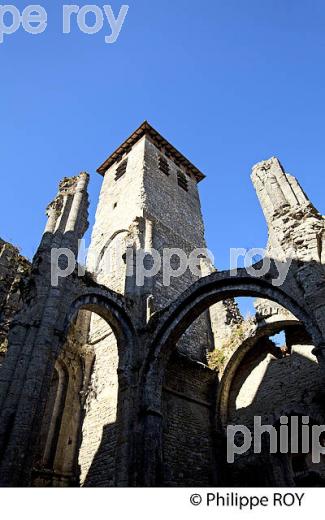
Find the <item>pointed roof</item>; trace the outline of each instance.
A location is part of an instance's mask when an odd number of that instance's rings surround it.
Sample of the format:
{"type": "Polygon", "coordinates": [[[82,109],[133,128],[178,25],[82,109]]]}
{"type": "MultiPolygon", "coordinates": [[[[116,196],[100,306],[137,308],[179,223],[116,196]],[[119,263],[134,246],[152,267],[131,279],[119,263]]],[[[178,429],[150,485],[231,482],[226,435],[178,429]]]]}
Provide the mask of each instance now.
{"type": "Polygon", "coordinates": [[[204,179],[205,175],[195,166],[181,153],[173,146],[159,133],[146,121],[142,125],[115,150],[97,170],[97,172],[104,176],[105,172],[116,162],[121,158],[123,154],[128,152],[133,145],[145,135],[148,135],[157,148],[168,153],[175,161],[193,174],[198,182],[204,179]]]}

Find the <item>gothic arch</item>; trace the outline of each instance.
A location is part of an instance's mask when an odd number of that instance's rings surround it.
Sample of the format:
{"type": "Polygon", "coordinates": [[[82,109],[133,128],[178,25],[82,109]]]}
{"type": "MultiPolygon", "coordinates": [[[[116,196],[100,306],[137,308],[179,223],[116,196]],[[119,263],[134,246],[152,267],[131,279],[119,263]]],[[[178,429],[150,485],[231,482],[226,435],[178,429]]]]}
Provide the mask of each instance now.
{"type": "Polygon", "coordinates": [[[219,425],[223,428],[227,425],[228,411],[228,401],[230,389],[238,368],[245,357],[251,350],[255,348],[257,343],[262,339],[276,334],[285,328],[299,326],[299,322],[293,316],[290,320],[289,316],[286,320],[283,319],[269,323],[257,329],[254,335],[250,335],[246,338],[243,341],[233,353],[227,362],[226,366],[220,381],[217,400],[217,416],[219,420],[219,425]]]}
{"type": "Polygon", "coordinates": [[[88,289],[81,294],[70,304],[70,310],[66,318],[63,337],[66,337],[70,326],[80,311],[86,310],[96,314],[106,321],[111,328],[116,338],[119,359],[118,370],[118,390],[119,394],[118,403],[118,419],[119,438],[124,440],[118,447],[116,455],[116,485],[121,486],[131,485],[132,478],[131,474],[133,446],[133,435],[134,415],[137,404],[137,396],[133,389],[136,385],[134,366],[138,350],[137,346],[138,342],[135,328],[127,311],[124,298],[117,294],[104,289],[88,289]]]}
{"type": "Polygon", "coordinates": [[[76,317],[79,311],[83,310],[87,310],[95,313],[105,320],[112,329],[117,339],[121,365],[120,369],[126,373],[131,369],[133,362],[132,357],[136,350],[137,337],[132,320],[127,311],[123,296],[108,290],[92,289],[83,291],[70,305],[70,308],[65,320],[63,337],[66,337],[70,325],[76,317]]]}
{"type": "Polygon", "coordinates": [[[95,270],[94,270],[96,273],[109,247],[112,243],[115,238],[121,234],[122,234],[130,232],[126,229],[120,229],[113,233],[110,237],[105,243],[101,250],[100,251],[97,261],[95,265],[95,270]]]}
{"type": "MultiPolygon", "coordinates": [[[[234,297],[243,296],[260,297],[274,301],[288,310],[303,323],[311,336],[316,348],[324,343],[320,330],[305,308],[297,302],[297,297],[290,296],[297,293],[297,289],[287,282],[280,288],[272,285],[271,280],[276,278],[277,269],[272,261],[271,271],[268,275],[261,277],[256,277],[247,273],[246,269],[239,269],[236,274],[230,271],[216,272],[197,281],[187,290],[164,312],[152,318],[151,325],[156,331],[150,346],[144,369],[143,394],[143,405],[146,415],[144,423],[146,452],[143,461],[143,484],[151,486],[159,484],[162,452],[162,415],[161,410],[162,386],[165,369],[171,353],[176,347],[177,342],[186,329],[200,314],[219,301],[234,297]]],[[[257,266],[254,272],[258,272],[257,266]]]]}

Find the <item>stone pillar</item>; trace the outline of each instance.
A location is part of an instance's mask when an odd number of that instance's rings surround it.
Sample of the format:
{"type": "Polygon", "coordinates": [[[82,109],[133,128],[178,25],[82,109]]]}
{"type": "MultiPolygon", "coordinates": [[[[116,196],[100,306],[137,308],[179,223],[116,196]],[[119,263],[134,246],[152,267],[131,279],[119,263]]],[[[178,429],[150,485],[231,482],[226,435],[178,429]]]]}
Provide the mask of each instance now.
{"type": "MultiPolygon", "coordinates": [[[[286,173],[276,157],[253,166],[252,180],[267,219],[269,238],[268,252],[269,256],[275,259],[285,259],[290,262],[289,278],[293,297],[310,315],[318,327],[325,341],[325,272],[323,246],[325,231],[325,219],[315,208],[305,194],[297,180],[293,176],[286,173]],[[274,201],[276,199],[278,211],[272,213],[272,204],[274,208],[274,201]]],[[[319,360],[320,364],[324,365],[324,343],[316,346],[315,352],[319,360]]]]}
{"type": "Polygon", "coordinates": [[[62,341],[63,326],[68,309],[69,296],[73,288],[74,283],[71,277],[61,278],[57,287],[51,286],[51,252],[53,247],[68,247],[76,256],[78,241],[86,231],[88,199],[86,189],[88,177],[85,173],[79,176],[61,181],[58,195],[50,206],[49,221],[43,238],[33,261],[30,285],[34,287],[35,296],[28,301],[14,320],[9,336],[9,348],[7,357],[0,375],[0,486],[28,485],[36,446],[54,367],[62,341]],[[62,202],[66,196],[76,196],[73,215],[64,231],[54,231],[56,222],[61,218],[64,206],[62,202]]]}
{"type": "Polygon", "coordinates": [[[286,174],[289,183],[290,183],[292,190],[294,193],[298,204],[301,205],[309,204],[310,202],[307,197],[300,185],[297,179],[293,176],[289,174],[286,174]]]}

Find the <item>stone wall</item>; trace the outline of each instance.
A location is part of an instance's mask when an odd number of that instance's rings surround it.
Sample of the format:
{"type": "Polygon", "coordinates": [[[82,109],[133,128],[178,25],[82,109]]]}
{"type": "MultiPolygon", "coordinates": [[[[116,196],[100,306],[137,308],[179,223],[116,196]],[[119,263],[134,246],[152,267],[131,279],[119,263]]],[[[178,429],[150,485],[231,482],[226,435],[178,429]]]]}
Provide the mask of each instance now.
{"type": "Polygon", "coordinates": [[[270,255],[281,260],[290,259],[308,262],[315,261],[324,264],[325,219],[317,210],[305,194],[296,178],[285,171],[279,160],[273,157],[269,160],[257,164],[252,170],[252,180],[262,207],[268,226],[269,236],[268,251],[270,255]]]}
{"type": "MultiPolygon", "coordinates": [[[[229,393],[228,410],[228,424],[243,425],[254,431],[254,418],[261,417],[261,424],[277,426],[281,416],[310,416],[310,424],[324,424],[325,417],[324,404],[323,375],[316,358],[312,353],[313,347],[308,336],[301,327],[292,325],[286,329],[286,344],[277,347],[266,338],[259,340],[253,349],[247,353],[234,375],[229,393]]],[[[251,480],[249,485],[258,485],[259,481],[267,485],[294,485],[300,483],[312,481],[316,479],[319,485],[325,485],[325,458],[321,456],[321,463],[313,464],[309,455],[297,455],[295,460],[291,455],[282,454],[272,455],[267,451],[259,455],[250,450],[246,453],[235,457],[235,464],[228,466],[235,484],[242,485],[242,474],[251,480]],[[301,458],[300,467],[295,467],[297,457],[301,458]],[[258,472],[264,466],[268,467],[267,471],[258,472]]]]}
{"type": "Polygon", "coordinates": [[[163,393],[163,408],[164,422],[163,445],[163,463],[164,471],[163,482],[165,486],[202,486],[211,485],[216,482],[217,472],[215,461],[215,434],[214,413],[215,403],[214,398],[217,387],[217,374],[204,365],[191,361],[185,356],[175,354],[169,362],[164,382],[163,393]]]}
{"type": "Polygon", "coordinates": [[[30,262],[20,254],[18,249],[9,243],[0,239],[0,367],[1,365],[1,360],[7,349],[7,337],[11,321],[16,313],[21,309],[23,302],[23,295],[27,288],[27,284],[31,268],[30,262]]]}
{"type": "Polygon", "coordinates": [[[309,344],[307,339],[297,332],[295,341],[300,340],[300,344],[290,345],[290,334],[294,333],[288,328],[289,337],[287,343],[290,349],[288,355],[278,358],[261,342],[248,354],[235,375],[229,398],[229,422],[233,424],[244,424],[250,426],[254,415],[261,416],[263,420],[275,422],[284,409],[291,410],[305,406],[309,411],[310,415],[320,415],[320,403],[316,404],[321,395],[322,383],[322,375],[316,358],[312,353],[313,345],[309,344]]]}
{"type": "MultiPolygon", "coordinates": [[[[200,203],[197,183],[196,179],[183,169],[183,167],[176,165],[174,160],[161,153],[148,137],[145,141],[144,174],[144,209],[146,216],[158,222],[163,226],[170,229],[173,233],[175,238],[175,243],[174,247],[177,247],[178,240],[183,240],[192,246],[192,248],[205,248],[204,227],[200,203]],[[177,174],[180,169],[186,175],[187,185],[187,191],[178,185],[177,174]],[[159,159],[162,155],[168,163],[169,167],[169,175],[164,174],[158,167],[159,159]]],[[[161,236],[160,240],[163,241],[164,237],[161,236]]]]}
{"type": "Polygon", "coordinates": [[[119,360],[116,340],[112,330],[108,330],[106,322],[97,315],[92,314],[92,323],[88,344],[93,350],[94,360],[92,366],[92,371],[87,391],[84,410],[84,418],[82,426],[80,451],[78,459],[80,468],[80,485],[85,486],[107,487],[115,485],[115,466],[116,444],[118,441],[117,434],[118,382],[118,364],[119,360]]]}
{"type": "Polygon", "coordinates": [[[313,205],[304,192],[296,178],[286,172],[276,157],[259,163],[253,168],[252,180],[261,204],[268,225],[269,239],[267,249],[267,255],[284,263],[285,269],[289,266],[295,281],[302,292],[304,301],[309,307],[321,330],[325,333],[325,306],[324,302],[325,272],[324,266],[325,260],[325,219],[313,205]]]}

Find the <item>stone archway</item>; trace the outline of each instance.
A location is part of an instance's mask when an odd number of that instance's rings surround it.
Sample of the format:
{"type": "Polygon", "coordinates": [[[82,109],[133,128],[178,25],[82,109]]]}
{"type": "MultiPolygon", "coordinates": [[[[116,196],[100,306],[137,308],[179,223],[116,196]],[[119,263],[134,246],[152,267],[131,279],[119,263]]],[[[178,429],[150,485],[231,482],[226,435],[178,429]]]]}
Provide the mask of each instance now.
{"type": "Polygon", "coordinates": [[[162,414],[161,407],[162,387],[165,368],[171,354],[176,347],[177,342],[186,329],[198,316],[212,305],[222,300],[239,296],[248,296],[259,297],[272,300],[288,310],[303,323],[311,336],[315,347],[315,354],[321,356],[323,344],[323,338],[318,326],[303,304],[303,298],[299,299],[299,289],[292,284],[291,278],[280,288],[273,285],[270,280],[276,271],[272,261],[271,273],[264,277],[250,276],[245,269],[238,270],[237,274],[227,271],[214,273],[199,280],[186,291],[164,312],[152,318],[151,326],[155,328],[156,332],[152,340],[145,366],[143,376],[143,407],[145,412],[144,429],[144,442],[146,449],[143,455],[142,484],[149,486],[161,484],[162,442],[162,414]]]}
{"type": "MultiPolygon", "coordinates": [[[[138,404],[136,388],[138,382],[135,378],[135,366],[138,349],[137,333],[133,325],[132,320],[125,308],[124,299],[118,296],[113,300],[107,297],[104,291],[93,292],[89,291],[76,299],[72,304],[65,325],[65,334],[73,321],[80,311],[87,311],[98,316],[104,320],[112,330],[116,340],[118,363],[116,370],[117,376],[117,403],[116,418],[117,432],[116,436],[118,440],[115,453],[115,476],[114,481],[116,486],[127,486],[132,485],[132,477],[131,473],[134,462],[132,459],[135,416],[138,404]]],[[[101,466],[104,456],[99,447],[92,464],[94,474],[95,458],[101,466]]],[[[106,450],[104,437],[110,435],[108,426],[103,427],[101,447],[106,450]]],[[[87,485],[93,485],[87,478],[87,485]]]]}
{"type": "Polygon", "coordinates": [[[88,286],[77,280],[72,281],[62,300],[56,299],[52,306],[57,310],[50,315],[44,315],[39,307],[39,322],[33,321],[33,337],[29,347],[29,362],[25,366],[24,378],[20,376],[21,366],[18,362],[20,353],[23,349],[26,333],[30,330],[29,316],[31,307],[24,307],[17,321],[18,332],[13,328],[10,335],[15,341],[15,348],[9,350],[6,362],[7,370],[13,372],[11,386],[19,379],[21,384],[14,388],[15,392],[3,392],[3,403],[0,427],[1,452],[1,486],[29,485],[36,445],[49,392],[55,364],[62,348],[71,322],[78,312],[83,309],[98,313],[112,328],[117,339],[120,355],[119,379],[124,406],[121,412],[121,429],[123,442],[119,446],[116,481],[117,485],[128,485],[130,480],[130,457],[132,438],[130,431],[132,427],[132,414],[135,408],[134,401],[137,397],[136,391],[132,393],[133,386],[134,362],[137,352],[137,335],[127,309],[127,305],[123,296],[89,282],[88,286]],[[17,450],[21,456],[17,457],[17,450]]]}
{"type": "Polygon", "coordinates": [[[66,317],[64,325],[64,335],[66,335],[70,324],[81,310],[86,310],[96,313],[108,323],[112,329],[119,343],[119,349],[122,362],[120,370],[125,372],[125,376],[128,377],[128,373],[131,368],[133,363],[132,358],[136,350],[133,346],[137,341],[136,337],[135,328],[126,308],[124,297],[111,291],[98,289],[99,290],[90,289],[85,291],[73,301],[70,305],[69,311],[66,317]]]}
{"type": "Polygon", "coordinates": [[[240,365],[247,354],[254,349],[260,341],[270,337],[280,332],[285,328],[296,327],[302,326],[292,315],[292,319],[289,318],[271,322],[257,328],[254,333],[250,332],[236,348],[226,363],[220,382],[217,400],[217,414],[219,426],[223,428],[227,425],[228,411],[228,401],[230,388],[236,373],[240,365]]]}

